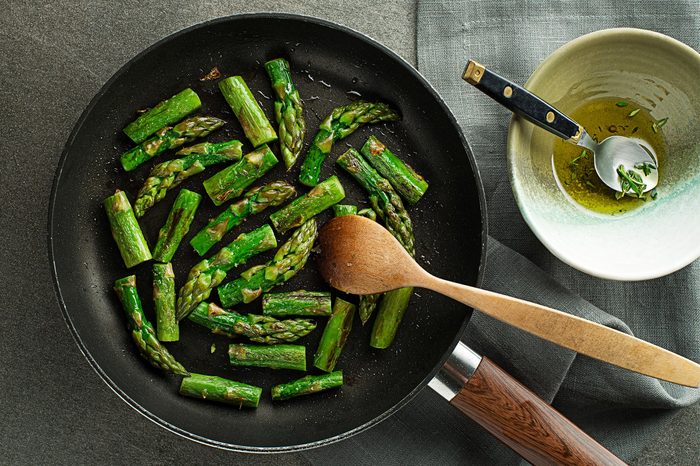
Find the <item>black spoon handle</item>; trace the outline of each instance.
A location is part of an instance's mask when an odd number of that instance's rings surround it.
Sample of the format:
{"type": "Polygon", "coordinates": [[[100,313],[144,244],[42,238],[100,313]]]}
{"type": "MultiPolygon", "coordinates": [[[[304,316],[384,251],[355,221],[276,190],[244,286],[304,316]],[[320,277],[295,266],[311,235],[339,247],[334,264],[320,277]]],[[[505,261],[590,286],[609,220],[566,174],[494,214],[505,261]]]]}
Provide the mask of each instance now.
{"type": "Polygon", "coordinates": [[[469,60],[462,78],[508,109],[540,127],[564,139],[570,139],[572,143],[577,143],[583,132],[583,128],[569,117],[529,91],[487,69],[479,63],[473,60],[469,60]]]}

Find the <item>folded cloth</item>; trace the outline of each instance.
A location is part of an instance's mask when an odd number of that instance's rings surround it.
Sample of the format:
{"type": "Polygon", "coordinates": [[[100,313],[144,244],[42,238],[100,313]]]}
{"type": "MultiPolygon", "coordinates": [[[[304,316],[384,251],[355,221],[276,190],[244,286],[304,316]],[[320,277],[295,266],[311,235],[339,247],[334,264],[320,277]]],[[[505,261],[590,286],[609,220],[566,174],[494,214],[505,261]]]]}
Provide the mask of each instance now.
{"type": "MultiPolygon", "coordinates": [[[[505,145],[510,113],[460,80],[466,60],[472,57],[521,84],[544,58],[566,42],[593,30],[626,26],[655,30],[677,38],[697,50],[700,45],[700,9],[696,0],[671,2],[666,0],[594,1],[421,0],[418,4],[417,25],[418,66],[455,113],[474,152],[484,182],[488,208],[490,233],[483,287],[560,309],[639,337],[700,362],[700,261],[671,275],[651,281],[630,283],[612,282],[587,276],[558,261],[541,245],[523,222],[512,195],[506,171],[505,145]]],[[[570,418],[575,423],[624,460],[631,460],[666,424],[679,408],[700,400],[700,391],[662,382],[580,356],[475,312],[462,339],[471,347],[491,359],[570,418]]],[[[518,464],[519,457],[427,388],[402,410],[378,425],[339,444],[302,453],[313,464],[403,465],[518,464]]]]}

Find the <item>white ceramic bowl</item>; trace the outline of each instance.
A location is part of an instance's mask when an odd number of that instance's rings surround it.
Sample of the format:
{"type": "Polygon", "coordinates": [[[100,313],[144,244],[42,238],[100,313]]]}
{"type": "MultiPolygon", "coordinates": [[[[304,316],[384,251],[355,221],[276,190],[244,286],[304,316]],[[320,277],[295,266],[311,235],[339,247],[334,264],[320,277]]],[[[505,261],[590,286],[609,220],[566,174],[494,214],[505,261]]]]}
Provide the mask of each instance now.
{"type": "Polygon", "coordinates": [[[524,218],[537,237],[554,255],[571,266],[591,275],[616,280],[640,280],[660,277],[682,268],[700,256],[700,54],[679,41],[655,32],[626,28],[594,32],[571,41],[550,55],[531,76],[524,86],[566,113],[580,106],[583,101],[609,97],[632,96],[640,103],[647,103],[655,120],[670,117],[663,129],[667,145],[667,156],[658,188],[658,198],[620,216],[611,216],[587,210],[568,198],[557,185],[553,172],[552,160],[555,137],[518,117],[513,117],[508,134],[508,158],[511,181],[516,201],[524,218]]]}

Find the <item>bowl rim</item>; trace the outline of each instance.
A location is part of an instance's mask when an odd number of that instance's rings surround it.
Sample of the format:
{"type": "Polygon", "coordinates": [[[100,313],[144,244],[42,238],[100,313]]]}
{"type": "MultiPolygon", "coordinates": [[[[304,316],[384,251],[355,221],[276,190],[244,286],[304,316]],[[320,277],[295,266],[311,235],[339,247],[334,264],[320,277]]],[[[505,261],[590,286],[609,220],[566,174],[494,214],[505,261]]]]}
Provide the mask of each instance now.
{"type": "MultiPolygon", "coordinates": [[[[545,247],[557,258],[573,268],[592,276],[617,281],[639,281],[653,279],[665,276],[684,268],[700,257],[700,243],[693,249],[689,249],[687,254],[680,256],[676,260],[650,270],[639,271],[631,269],[613,272],[603,267],[593,267],[580,264],[571,259],[562,248],[559,248],[547,238],[546,228],[539,228],[536,219],[532,217],[527,209],[522,195],[516,188],[516,180],[514,174],[514,159],[518,155],[515,147],[516,133],[522,134],[522,125],[527,121],[514,114],[509,123],[506,146],[509,179],[515,201],[523,218],[532,232],[545,247]]],[[[628,27],[621,27],[598,30],[582,35],[567,42],[548,55],[534,70],[523,87],[530,88],[534,81],[547,73],[547,69],[563,55],[569,54],[571,50],[582,46],[592,41],[613,37],[638,38],[662,41],[695,59],[700,66],[700,53],[686,44],[665,34],[650,30],[628,27]]]]}

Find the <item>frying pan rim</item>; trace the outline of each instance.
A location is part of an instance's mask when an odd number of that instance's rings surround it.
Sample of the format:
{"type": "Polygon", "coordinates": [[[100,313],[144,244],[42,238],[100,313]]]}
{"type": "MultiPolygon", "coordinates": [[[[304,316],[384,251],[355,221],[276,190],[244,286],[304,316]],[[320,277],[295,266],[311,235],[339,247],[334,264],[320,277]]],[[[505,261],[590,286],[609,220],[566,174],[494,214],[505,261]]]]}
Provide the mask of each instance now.
{"type": "Polygon", "coordinates": [[[73,323],[62,295],[57,273],[53,242],[55,205],[57,192],[69,150],[87,118],[99,100],[116,81],[139,59],[153,50],[178,37],[192,31],[221,23],[256,19],[301,21],[336,30],[366,43],[396,61],[418,80],[442,108],[456,132],[466,153],[476,186],[479,203],[481,226],[481,247],[476,286],[481,286],[486,262],[486,249],[488,234],[487,212],[483,184],[471,147],[466,140],[457,119],[442,98],[425,77],[410,63],[391,49],[365,34],[344,25],[312,16],[287,13],[265,12],[257,12],[230,15],[198,23],[169,34],[146,48],[122,65],[92,98],[76,122],[63,148],[54,176],[49,204],[47,236],[48,255],[55,294],[65,322],[77,346],[92,368],[112,391],[128,405],[147,419],[173,433],[195,442],[224,450],[251,453],[286,453],[302,451],[339,442],[372,427],[397,412],[418,394],[443,366],[460,340],[470,319],[464,319],[451,344],[440,360],[415,388],[385,412],[352,429],[325,439],[296,445],[276,446],[258,446],[238,445],[210,439],[193,433],[174,425],[152,413],[133,399],[109,377],[99,365],[83,342],[73,323]]]}

